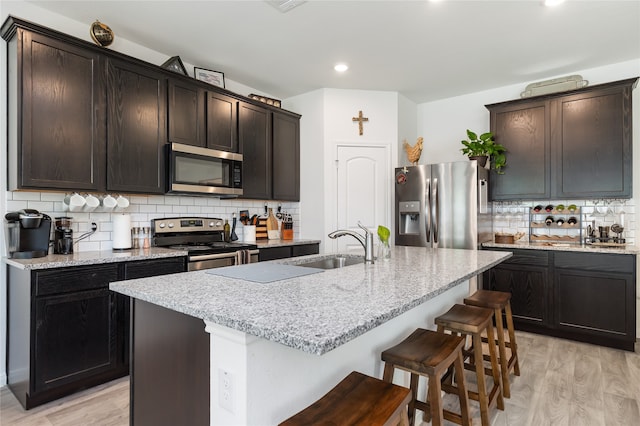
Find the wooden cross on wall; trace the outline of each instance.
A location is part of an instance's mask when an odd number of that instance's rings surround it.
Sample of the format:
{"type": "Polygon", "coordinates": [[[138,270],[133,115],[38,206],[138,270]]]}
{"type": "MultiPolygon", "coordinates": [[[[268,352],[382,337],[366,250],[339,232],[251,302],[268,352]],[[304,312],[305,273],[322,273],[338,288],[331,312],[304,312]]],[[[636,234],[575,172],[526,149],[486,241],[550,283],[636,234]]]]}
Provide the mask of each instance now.
{"type": "Polygon", "coordinates": [[[357,121],[359,125],[359,135],[363,135],[363,124],[364,122],[368,122],[369,119],[368,118],[363,116],[363,113],[360,109],[358,116],[359,117],[354,117],[353,116],[352,121],[355,122],[357,121]]]}

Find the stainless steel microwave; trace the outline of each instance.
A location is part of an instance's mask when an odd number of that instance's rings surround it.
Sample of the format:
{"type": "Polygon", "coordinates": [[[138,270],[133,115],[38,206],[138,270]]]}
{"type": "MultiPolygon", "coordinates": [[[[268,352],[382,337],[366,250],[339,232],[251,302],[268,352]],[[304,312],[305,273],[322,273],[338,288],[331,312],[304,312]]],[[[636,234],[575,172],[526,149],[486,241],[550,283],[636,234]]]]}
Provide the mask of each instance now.
{"type": "Polygon", "coordinates": [[[238,196],[243,194],[242,187],[242,154],[234,153],[175,143],[168,144],[169,174],[168,193],[193,193],[230,196],[238,196]]]}

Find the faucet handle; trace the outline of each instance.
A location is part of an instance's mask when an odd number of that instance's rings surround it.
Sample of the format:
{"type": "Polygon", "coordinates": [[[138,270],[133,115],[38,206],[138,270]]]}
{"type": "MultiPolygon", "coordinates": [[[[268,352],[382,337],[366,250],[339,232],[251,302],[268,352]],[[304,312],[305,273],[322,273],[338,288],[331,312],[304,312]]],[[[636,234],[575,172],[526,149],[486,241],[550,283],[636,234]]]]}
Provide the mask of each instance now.
{"type": "Polygon", "coordinates": [[[372,234],[372,232],[368,230],[369,229],[362,225],[360,221],[358,221],[357,224],[358,227],[365,231],[365,236],[369,234],[372,234]]]}

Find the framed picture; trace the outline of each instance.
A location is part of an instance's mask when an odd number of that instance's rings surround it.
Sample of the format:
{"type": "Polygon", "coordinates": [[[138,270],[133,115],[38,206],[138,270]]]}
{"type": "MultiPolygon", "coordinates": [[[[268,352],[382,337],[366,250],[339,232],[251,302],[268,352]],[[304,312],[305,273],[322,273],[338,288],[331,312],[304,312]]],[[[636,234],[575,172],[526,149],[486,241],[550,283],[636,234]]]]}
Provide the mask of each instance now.
{"type": "Polygon", "coordinates": [[[170,57],[166,62],[161,65],[161,67],[185,76],[188,75],[186,70],[179,56],[170,57]]]}
{"type": "Polygon", "coordinates": [[[203,81],[209,84],[223,88],[225,87],[224,74],[221,72],[211,70],[195,67],[194,70],[195,78],[199,80],[203,81]]]}

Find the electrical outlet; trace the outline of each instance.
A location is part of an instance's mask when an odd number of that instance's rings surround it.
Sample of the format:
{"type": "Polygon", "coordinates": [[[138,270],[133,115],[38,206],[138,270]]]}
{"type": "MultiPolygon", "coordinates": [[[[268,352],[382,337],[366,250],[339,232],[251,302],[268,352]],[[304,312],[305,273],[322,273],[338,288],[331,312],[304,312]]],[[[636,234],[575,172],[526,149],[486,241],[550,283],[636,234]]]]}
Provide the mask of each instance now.
{"type": "Polygon", "coordinates": [[[235,397],[234,393],[235,389],[233,375],[229,372],[220,368],[218,371],[219,393],[219,406],[223,408],[232,413],[234,412],[234,403],[235,397]]]}

